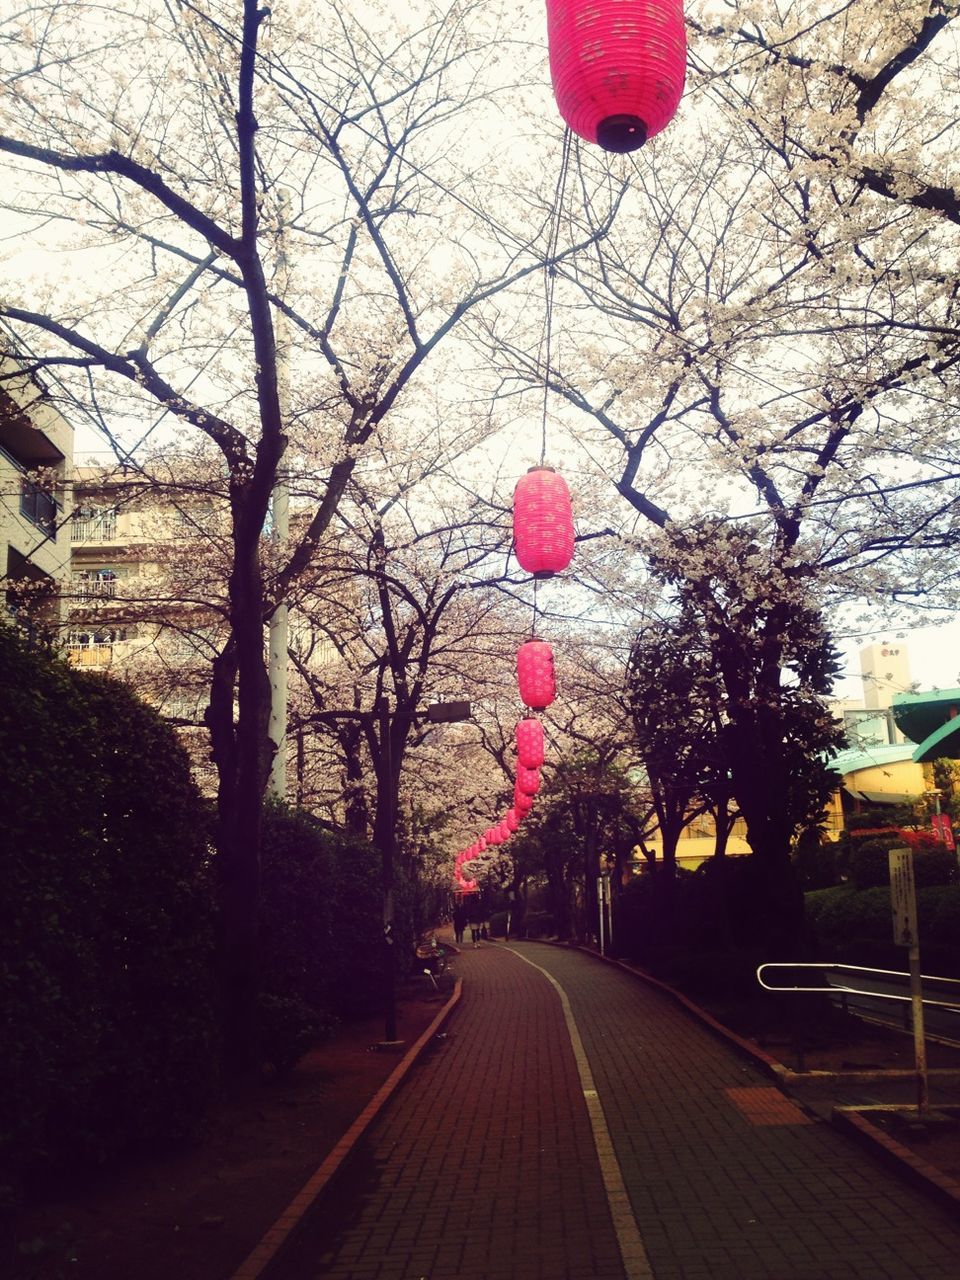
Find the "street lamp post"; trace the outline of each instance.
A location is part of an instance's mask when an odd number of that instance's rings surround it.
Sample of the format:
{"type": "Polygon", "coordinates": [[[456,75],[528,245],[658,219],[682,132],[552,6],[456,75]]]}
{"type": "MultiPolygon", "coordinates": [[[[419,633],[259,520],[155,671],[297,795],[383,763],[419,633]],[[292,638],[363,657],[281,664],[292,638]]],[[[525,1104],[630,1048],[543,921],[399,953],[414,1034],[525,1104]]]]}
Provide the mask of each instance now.
{"type": "Polygon", "coordinates": [[[396,1004],[396,971],[394,926],[395,912],[394,871],[395,839],[394,785],[392,758],[390,702],[386,695],[381,695],[377,702],[376,709],[380,746],[380,771],[382,793],[378,800],[378,842],[380,846],[383,899],[383,954],[385,1042],[391,1044],[397,1043],[396,1004]]]}

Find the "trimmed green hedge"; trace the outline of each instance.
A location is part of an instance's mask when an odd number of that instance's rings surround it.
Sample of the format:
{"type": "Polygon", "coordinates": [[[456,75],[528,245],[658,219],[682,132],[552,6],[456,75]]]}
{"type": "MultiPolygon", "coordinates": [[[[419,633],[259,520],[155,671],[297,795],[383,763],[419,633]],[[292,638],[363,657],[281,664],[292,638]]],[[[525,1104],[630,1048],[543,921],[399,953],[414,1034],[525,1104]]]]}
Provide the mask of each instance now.
{"type": "MultiPolygon", "coordinates": [[[[905,949],[894,944],[890,889],[878,887],[858,890],[849,885],[810,892],[805,896],[807,917],[823,959],[901,969],[905,968],[905,949]]],[[[917,888],[918,926],[924,972],[938,972],[944,976],[960,976],[960,885],[934,885],[917,888]]]]}
{"type": "MultiPolygon", "coordinates": [[[[854,887],[861,890],[877,887],[889,887],[889,870],[888,851],[898,846],[896,839],[872,839],[853,847],[849,859],[850,879],[854,887]]],[[[918,888],[936,885],[947,885],[957,881],[957,862],[955,854],[942,847],[932,846],[922,846],[915,850],[913,861],[915,882],[918,888]]]]}
{"type": "MultiPolygon", "coordinates": [[[[215,962],[212,815],[191,781],[189,762],[173,731],[125,686],[104,676],[85,674],[28,647],[9,629],[0,626],[0,768],[7,783],[0,818],[0,1179],[0,1207],[11,1203],[24,1179],[109,1160],[124,1152],[175,1141],[194,1132],[218,1085],[219,1042],[215,962]]],[[[371,1012],[382,1007],[382,895],[378,860],[369,844],[354,841],[303,814],[268,807],[261,850],[262,997],[259,1030],[263,1062],[283,1072],[338,1018],[371,1012]]]]}
{"type": "Polygon", "coordinates": [[[300,1000],[310,1011],[318,1029],[329,1025],[330,1020],[372,1012],[382,1006],[382,893],[378,857],[371,845],[331,830],[309,815],[271,804],[265,812],[261,852],[261,909],[262,987],[268,997],[300,1000]]]}
{"type": "Polygon", "coordinates": [[[553,913],[547,911],[529,910],[525,913],[523,920],[524,936],[528,938],[542,938],[556,937],[557,933],[556,919],[553,913]]]}
{"type": "Polygon", "coordinates": [[[78,672],[30,649],[8,629],[0,627],[0,770],[7,781],[0,819],[0,1149],[3,1166],[21,1175],[55,1165],[107,1159],[125,1148],[179,1137],[193,1129],[216,1084],[217,1041],[212,976],[213,935],[205,808],[191,780],[188,761],[172,730],[121,683],[78,672]]]}

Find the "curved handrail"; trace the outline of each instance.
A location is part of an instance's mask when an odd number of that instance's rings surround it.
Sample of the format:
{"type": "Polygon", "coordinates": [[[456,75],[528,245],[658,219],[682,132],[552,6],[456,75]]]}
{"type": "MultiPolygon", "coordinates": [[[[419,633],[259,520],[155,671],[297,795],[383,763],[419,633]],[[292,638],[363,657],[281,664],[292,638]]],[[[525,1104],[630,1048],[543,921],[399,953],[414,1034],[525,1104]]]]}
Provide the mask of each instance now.
{"type": "MultiPolygon", "coordinates": [[[[812,986],[770,986],[761,975],[765,970],[776,969],[798,970],[803,969],[842,971],[872,974],[908,979],[910,975],[905,972],[861,966],[823,962],[767,962],[757,967],[756,974],[757,980],[764,989],[773,992],[799,992],[853,994],[882,999],[889,999],[907,1002],[911,1001],[911,996],[879,991],[872,991],[844,985],[812,986]]],[[[960,1011],[960,1002],[956,1003],[924,997],[923,1004],[960,1011]]],[[[921,975],[922,981],[944,983],[960,986],[960,980],[933,975],[921,975]]]]}

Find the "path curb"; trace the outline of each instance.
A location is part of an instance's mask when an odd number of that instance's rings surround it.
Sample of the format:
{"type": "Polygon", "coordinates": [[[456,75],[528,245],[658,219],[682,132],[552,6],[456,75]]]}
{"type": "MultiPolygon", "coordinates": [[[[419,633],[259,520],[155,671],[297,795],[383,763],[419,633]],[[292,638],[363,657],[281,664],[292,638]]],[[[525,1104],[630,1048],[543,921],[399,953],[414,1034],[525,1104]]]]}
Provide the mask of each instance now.
{"type": "Polygon", "coordinates": [[[856,1107],[834,1107],[831,1114],[831,1124],[869,1148],[880,1158],[916,1187],[930,1195],[955,1214],[960,1213],[960,1181],[926,1162],[913,1151],[875,1126],[856,1107]]]}
{"type": "Polygon", "coordinates": [[[232,1273],[230,1280],[261,1280],[301,1226],[304,1220],[403,1081],[460,1000],[463,980],[458,978],[450,998],[314,1173],[236,1271],[232,1273]]]}

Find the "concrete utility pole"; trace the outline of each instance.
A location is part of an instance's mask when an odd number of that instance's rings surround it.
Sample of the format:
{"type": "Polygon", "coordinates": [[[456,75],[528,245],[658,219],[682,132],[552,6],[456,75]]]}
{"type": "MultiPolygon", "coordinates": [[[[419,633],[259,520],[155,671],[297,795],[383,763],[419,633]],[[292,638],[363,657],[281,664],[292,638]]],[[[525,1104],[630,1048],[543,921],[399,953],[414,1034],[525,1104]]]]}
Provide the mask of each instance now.
{"type": "MultiPolygon", "coordinates": [[[[269,622],[268,668],[271,691],[271,701],[268,735],[275,748],[268,785],[268,794],[284,800],[287,792],[288,641],[289,633],[288,605],[282,602],[277,607],[269,622]]],[[[279,470],[272,498],[273,535],[278,565],[282,563],[289,535],[289,495],[285,473],[279,470]]],[[[275,320],[277,376],[281,415],[286,407],[288,348],[286,327],[282,314],[278,312],[275,320]]],[[[281,190],[277,284],[280,295],[285,297],[288,275],[288,263],[285,246],[288,198],[286,191],[281,190]]]]}

